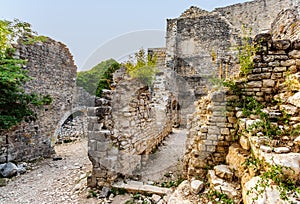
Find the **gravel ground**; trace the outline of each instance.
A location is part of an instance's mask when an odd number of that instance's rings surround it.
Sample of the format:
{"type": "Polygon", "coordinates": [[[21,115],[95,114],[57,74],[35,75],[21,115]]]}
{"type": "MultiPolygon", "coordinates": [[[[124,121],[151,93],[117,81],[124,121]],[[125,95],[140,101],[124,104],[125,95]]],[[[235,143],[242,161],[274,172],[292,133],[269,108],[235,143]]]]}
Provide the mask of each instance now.
{"type": "Polygon", "coordinates": [[[0,203],[3,204],[41,204],[45,203],[49,204],[68,203],[96,203],[100,201],[91,199],[87,199],[88,189],[86,185],[86,176],[91,170],[92,166],[87,155],[87,140],[83,140],[74,143],[64,144],[56,146],[55,148],[57,155],[62,157],[62,160],[54,161],[51,159],[42,160],[29,165],[33,167],[26,174],[20,175],[10,180],[6,186],[0,188],[0,203]]]}

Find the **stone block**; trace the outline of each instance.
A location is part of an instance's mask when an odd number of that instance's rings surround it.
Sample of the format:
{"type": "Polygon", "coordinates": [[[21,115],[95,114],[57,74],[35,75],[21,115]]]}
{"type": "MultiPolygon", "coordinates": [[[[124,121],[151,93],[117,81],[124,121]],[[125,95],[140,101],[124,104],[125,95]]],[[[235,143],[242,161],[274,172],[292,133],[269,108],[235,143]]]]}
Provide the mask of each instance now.
{"type": "Polygon", "coordinates": [[[296,60],[294,59],[291,59],[287,60],[281,61],[280,65],[283,67],[288,67],[296,64],[296,60]]]}
{"type": "Polygon", "coordinates": [[[252,82],[248,82],[246,85],[246,87],[251,88],[258,88],[262,87],[262,81],[250,81],[252,82]]]}
{"type": "Polygon", "coordinates": [[[292,49],[299,50],[300,50],[300,40],[298,39],[292,42],[292,49]]]}
{"type": "Polygon", "coordinates": [[[227,181],[232,181],[233,177],[233,173],[230,169],[229,166],[225,165],[218,165],[214,167],[215,175],[227,181]]]}
{"type": "Polygon", "coordinates": [[[273,70],[273,68],[271,67],[264,67],[263,69],[262,67],[262,72],[272,72],[273,70]]]}
{"type": "Polygon", "coordinates": [[[289,67],[288,71],[292,74],[293,74],[297,73],[298,69],[296,65],[293,65],[289,67]]]}
{"type": "Polygon", "coordinates": [[[206,147],[206,151],[209,152],[215,152],[216,150],[216,146],[211,146],[207,145],[206,147]]]}
{"type": "Polygon", "coordinates": [[[269,94],[273,93],[273,89],[271,88],[262,88],[261,91],[265,93],[269,94]]]}
{"type": "Polygon", "coordinates": [[[205,185],[203,181],[197,180],[192,180],[190,184],[190,187],[193,194],[196,195],[200,193],[203,189],[205,185]]]}
{"type": "Polygon", "coordinates": [[[219,128],[215,126],[210,126],[208,130],[208,134],[213,134],[217,135],[220,134],[220,128],[219,128]]]}
{"type": "Polygon", "coordinates": [[[288,53],[288,54],[290,58],[296,59],[300,59],[300,50],[294,50],[288,53]]]}
{"type": "Polygon", "coordinates": [[[261,152],[262,151],[268,153],[272,152],[272,148],[268,146],[262,145],[260,147],[261,152]]]}
{"type": "Polygon", "coordinates": [[[276,67],[272,70],[275,72],[283,72],[287,71],[287,67],[276,67]]]}
{"type": "Polygon", "coordinates": [[[260,68],[254,68],[253,70],[252,68],[252,73],[261,73],[262,71],[262,69],[260,68]]]}
{"type": "Polygon", "coordinates": [[[218,141],[218,135],[210,134],[208,134],[207,137],[208,140],[217,141],[218,141]]]}
{"type": "Polygon", "coordinates": [[[226,161],[229,166],[230,169],[234,169],[235,171],[235,175],[240,178],[242,177],[246,169],[245,165],[242,164],[246,161],[246,160],[249,154],[247,150],[242,149],[239,145],[235,143],[229,147],[229,149],[228,153],[226,157],[226,161]]]}
{"type": "Polygon", "coordinates": [[[273,80],[282,78],[283,74],[282,76],[282,73],[272,73],[271,78],[272,80],[273,78],[273,80]]]}
{"type": "Polygon", "coordinates": [[[270,79],[266,80],[263,80],[263,87],[265,88],[270,87],[274,87],[275,85],[275,81],[270,79]]]}
{"type": "Polygon", "coordinates": [[[213,92],[211,95],[211,100],[214,102],[223,102],[225,97],[225,93],[223,92],[213,92]]]}
{"type": "Polygon", "coordinates": [[[229,135],[230,133],[229,129],[227,128],[221,128],[221,134],[224,135],[229,135]]]}
{"type": "Polygon", "coordinates": [[[279,154],[284,153],[289,153],[291,151],[289,147],[276,147],[275,149],[274,147],[274,152],[279,154]]]}
{"type": "Polygon", "coordinates": [[[268,66],[273,67],[275,67],[280,66],[280,62],[276,60],[277,61],[270,62],[269,61],[268,66]]]}
{"type": "Polygon", "coordinates": [[[250,143],[248,137],[247,137],[243,135],[241,136],[240,137],[239,142],[242,148],[246,150],[249,150],[250,148],[250,143]]]}
{"type": "Polygon", "coordinates": [[[273,41],[272,45],[274,49],[279,50],[286,50],[290,48],[291,46],[291,41],[289,40],[277,40],[273,41]]]}
{"type": "Polygon", "coordinates": [[[272,55],[264,55],[263,58],[264,61],[268,63],[269,62],[273,62],[275,59],[276,58],[272,55]]]}

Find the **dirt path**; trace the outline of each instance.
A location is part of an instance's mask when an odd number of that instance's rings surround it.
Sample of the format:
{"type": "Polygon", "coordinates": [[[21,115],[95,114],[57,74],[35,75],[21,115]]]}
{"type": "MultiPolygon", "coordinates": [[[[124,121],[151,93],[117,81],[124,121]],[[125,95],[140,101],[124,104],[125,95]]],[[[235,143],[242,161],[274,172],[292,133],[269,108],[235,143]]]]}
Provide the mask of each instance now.
{"type": "Polygon", "coordinates": [[[170,172],[174,173],[181,174],[182,166],[182,161],[185,149],[186,135],[186,130],[177,129],[173,129],[173,133],[168,136],[158,148],[156,152],[150,155],[150,159],[147,163],[143,168],[141,172],[142,180],[145,181],[160,181],[164,176],[170,172]]]}
{"type": "Polygon", "coordinates": [[[57,161],[53,161],[52,159],[48,159],[37,162],[34,166],[32,170],[25,174],[17,177],[12,180],[5,186],[0,188],[0,203],[3,204],[41,204],[45,203],[49,204],[68,203],[96,203],[95,200],[86,199],[87,194],[86,179],[87,173],[91,171],[91,164],[87,156],[87,139],[79,142],[59,145],[55,148],[58,155],[64,159],[57,161]]]}

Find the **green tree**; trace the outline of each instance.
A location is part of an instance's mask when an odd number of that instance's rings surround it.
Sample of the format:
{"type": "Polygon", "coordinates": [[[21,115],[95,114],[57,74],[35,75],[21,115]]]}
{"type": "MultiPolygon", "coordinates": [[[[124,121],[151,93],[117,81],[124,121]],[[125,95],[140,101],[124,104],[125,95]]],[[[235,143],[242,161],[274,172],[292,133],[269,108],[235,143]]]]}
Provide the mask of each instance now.
{"type": "Polygon", "coordinates": [[[34,111],[34,107],[51,103],[52,100],[50,96],[39,96],[34,93],[26,93],[23,86],[27,81],[31,79],[28,75],[27,71],[23,69],[23,65],[27,64],[25,60],[17,59],[15,58],[13,44],[17,42],[29,43],[33,43],[37,40],[44,39],[44,37],[38,37],[31,29],[30,24],[16,20],[12,22],[3,20],[0,20],[0,131],[7,130],[16,125],[25,119],[27,121],[36,119],[36,115],[34,111]]]}
{"type": "Polygon", "coordinates": [[[146,85],[151,86],[154,79],[155,75],[158,71],[158,70],[156,66],[156,56],[153,56],[147,55],[147,57],[144,49],[140,49],[135,55],[133,59],[132,56],[128,61],[124,63],[124,67],[125,66],[130,77],[135,78],[139,80],[146,85]]]}
{"type": "Polygon", "coordinates": [[[113,81],[113,73],[120,68],[120,64],[116,62],[112,64],[111,64],[104,72],[99,81],[98,84],[96,92],[96,96],[101,97],[102,91],[104,89],[111,89],[111,85],[113,81]]]}
{"type": "MultiPolygon", "coordinates": [[[[117,61],[116,61],[113,59],[108,59],[110,60],[103,61],[92,68],[91,70],[79,72],[77,74],[77,80],[76,82],[78,86],[82,87],[88,92],[93,95],[96,95],[98,88],[98,86],[102,86],[99,81],[100,80],[101,80],[105,81],[106,79],[104,75],[111,66],[119,66],[117,61]]],[[[101,89],[100,87],[99,90],[101,89]]]]}

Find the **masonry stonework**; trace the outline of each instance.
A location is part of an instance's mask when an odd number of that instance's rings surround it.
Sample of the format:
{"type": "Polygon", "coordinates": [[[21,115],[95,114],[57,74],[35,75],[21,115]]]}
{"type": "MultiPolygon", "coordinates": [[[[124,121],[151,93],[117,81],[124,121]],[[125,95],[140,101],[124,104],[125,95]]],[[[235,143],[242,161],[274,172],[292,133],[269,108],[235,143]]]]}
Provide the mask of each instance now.
{"type": "Polygon", "coordinates": [[[129,177],[138,176],[142,166],[147,160],[149,155],[163,139],[171,133],[173,124],[177,123],[177,109],[171,107],[176,107],[176,99],[161,86],[161,82],[157,81],[153,86],[153,91],[137,80],[128,78],[122,69],[116,72],[114,77],[116,84],[115,91],[104,91],[103,98],[97,99],[95,108],[90,108],[89,115],[89,157],[93,164],[93,172],[88,181],[90,186],[102,186],[111,184],[121,175],[129,177]]]}
{"type": "MultiPolygon", "coordinates": [[[[239,135],[247,128],[259,120],[259,117],[251,116],[252,118],[244,118],[241,110],[234,107],[237,105],[228,103],[233,100],[239,100],[239,97],[252,97],[262,104],[271,104],[264,111],[276,122],[275,118],[280,116],[280,110],[284,110],[291,114],[292,119],[288,125],[295,126],[299,125],[299,118],[298,105],[287,98],[291,97],[294,98],[293,94],[298,92],[299,87],[288,85],[291,78],[296,80],[295,84],[299,83],[299,76],[300,66],[299,62],[300,58],[299,40],[282,39],[274,38],[269,34],[260,34],[255,37],[255,42],[259,44],[260,49],[254,58],[254,69],[242,80],[234,81],[241,90],[242,95],[238,96],[227,88],[218,91],[212,92],[197,102],[197,108],[195,113],[189,117],[188,128],[187,150],[185,158],[184,170],[186,175],[190,178],[197,176],[205,176],[207,168],[227,162],[234,163],[233,161],[225,159],[231,145],[236,142],[235,138],[239,135]],[[272,105],[273,100],[279,100],[283,105],[272,105]]],[[[244,155],[243,158],[250,155],[249,148],[250,141],[257,140],[254,136],[245,135],[240,138],[240,143],[231,148],[236,149],[240,145],[242,146],[237,154],[244,155]]],[[[299,151],[293,148],[298,145],[292,140],[296,139],[291,137],[286,143],[288,143],[291,151],[299,151]]],[[[289,10],[280,14],[279,16],[284,15],[291,12],[289,10]]],[[[241,178],[243,173],[239,171],[241,178]]],[[[299,20],[294,21],[297,24],[299,20]]]]}
{"type": "MultiPolygon", "coordinates": [[[[22,123],[6,134],[1,134],[0,139],[1,144],[0,163],[8,161],[20,161],[36,159],[40,157],[47,157],[54,153],[53,146],[55,142],[55,138],[54,137],[58,124],[65,113],[72,110],[75,106],[73,103],[73,94],[76,92],[75,87],[76,74],[77,68],[74,63],[73,58],[67,47],[61,43],[48,38],[46,42],[38,43],[31,45],[17,45],[17,55],[22,59],[27,59],[28,61],[25,68],[33,79],[25,84],[25,90],[29,92],[35,92],[42,95],[49,95],[54,101],[49,105],[44,106],[36,110],[38,119],[29,123],[24,122],[22,123]]],[[[63,120],[60,125],[64,122],[63,120]]]]}

